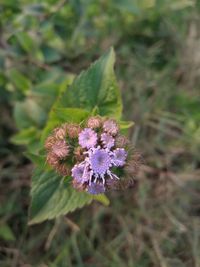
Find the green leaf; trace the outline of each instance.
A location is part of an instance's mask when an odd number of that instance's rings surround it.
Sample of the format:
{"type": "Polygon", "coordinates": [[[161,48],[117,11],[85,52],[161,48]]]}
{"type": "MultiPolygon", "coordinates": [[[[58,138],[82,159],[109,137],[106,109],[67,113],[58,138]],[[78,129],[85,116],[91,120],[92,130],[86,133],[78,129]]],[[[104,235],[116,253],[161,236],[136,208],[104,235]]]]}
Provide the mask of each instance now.
{"type": "Polygon", "coordinates": [[[71,86],[66,90],[64,92],[58,104],[58,107],[84,108],[91,112],[95,108],[99,109],[99,114],[103,116],[108,116],[120,119],[122,111],[122,107],[120,91],[118,86],[114,72],[115,55],[112,48],[106,53],[98,60],[93,64],[90,67],[87,71],[83,71],[77,78],[75,78],[71,86]]]}
{"type": "Polygon", "coordinates": [[[127,135],[129,131],[128,131],[134,124],[134,122],[130,121],[119,121],[120,129],[121,134],[126,135],[127,135]]]}
{"type": "Polygon", "coordinates": [[[3,223],[1,223],[0,226],[0,238],[1,238],[6,241],[14,241],[15,239],[15,237],[11,229],[7,224],[3,223]]]}
{"type": "Polygon", "coordinates": [[[15,33],[15,35],[17,38],[21,46],[26,52],[31,53],[34,51],[35,51],[36,47],[34,40],[25,32],[19,32],[15,33]]]}
{"type": "Polygon", "coordinates": [[[42,46],[42,50],[45,60],[45,62],[50,63],[57,61],[61,59],[61,55],[57,50],[53,48],[48,46],[44,46],[43,48],[42,46]]]}
{"type": "Polygon", "coordinates": [[[14,112],[14,117],[18,128],[26,128],[34,126],[41,127],[44,123],[46,120],[47,115],[45,111],[34,99],[28,98],[23,102],[17,102],[15,103],[14,112]]]}
{"type": "Polygon", "coordinates": [[[31,142],[36,140],[34,139],[37,138],[39,139],[40,135],[40,132],[34,127],[29,127],[31,128],[24,129],[18,133],[14,135],[11,139],[11,142],[18,145],[27,145],[31,142]]]}
{"type": "Polygon", "coordinates": [[[28,158],[37,166],[44,169],[42,170],[45,171],[45,168],[49,168],[47,164],[45,167],[46,161],[46,155],[41,155],[28,152],[25,152],[24,155],[28,158]]]}
{"type": "Polygon", "coordinates": [[[140,15],[144,9],[153,8],[156,4],[156,0],[116,0],[115,4],[116,5],[114,6],[123,11],[132,13],[134,15],[140,15]]]}
{"type": "Polygon", "coordinates": [[[170,3],[170,8],[173,10],[179,10],[183,9],[187,7],[191,7],[195,5],[195,1],[191,0],[183,0],[181,1],[172,1],[172,3],[170,3]]]}
{"type": "Polygon", "coordinates": [[[105,194],[98,194],[100,195],[95,195],[94,194],[93,199],[96,200],[106,206],[108,206],[110,203],[110,201],[105,194]]]}
{"type": "Polygon", "coordinates": [[[31,83],[30,80],[25,77],[25,75],[24,75],[16,69],[11,69],[7,71],[7,75],[10,80],[16,87],[18,89],[23,92],[24,92],[28,91],[31,87],[31,83]]]}
{"type": "Polygon", "coordinates": [[[93,197],[85,192],[78,192],[74,190],[71,186],[67,186],[64,182],[62,178],[53,171],[49,171],[43,172],[43,170],[37,169],[34,174],[32,178],[32,186],[31,193],[32,199],[30,211],[30,219],[29,224],[33,224],[41,222],[48,219],[52,219],[57,217],[68,213],[73,211],[78,208],[80,208],[92,202],[93,197]]]}
{"type": "Polygon", "coordinates": [[[90,113],[86,110],[78,108],[57,108],[54,113],[52,117],[54,119],[56,119],[60,121],[61,122],[70,122],[79,123],[89,116],[90,113]]]}
{"type": "Polygon", "coordinates": [[[43,147],[41,144],[40,139],[41,135],[41,131],[40,131],[34,127],[29,127],[31,128],[25,128],[23,129],[12,137],[11,140],[11,142],[17,145],[25,145],[27,146],[27,150],[31,152],[32,153],[38,153],[43,147]]]}
{"type": "Polygon", "coordinates": [[[18,128],[28,128],[32,126],[37,126],[35,127],[43,128],[46,123],[47,117],[48,119],[48,114],[58,97],[58,96],[62,90],[66,89],[66,85],[72,82],[73,75],[69,74],[65,75],[58,72],[55,70],[48,73],[51,76],[47,76],[45,80],[37,85],[33,86],[32,90],[28,92],[27,96],[24,101],[15,102],[14,111],[14,117],[18,128]]]}
{"type": "Polygon", "coordinates": [[[122,130],[128,129],[132,127],[133,127],[134,123],[133,121],[120,121],[119,123],[121,131],[122,130]]]}
{"type": "Polygon", "coordinates": [[[136,15],[140,14],[140,10],[138,6],[137,1],[129,0],[116,0],[115,4],[115,8],[116,7],[123,11],[132,13],[132,14],[136,15]]]}
{"type": "Polygon", "coordinates": [[[156,0],[139,0],[138,3],[139,7],[144,9],[149,8],[153,8],[156,4],[156,0]]]}

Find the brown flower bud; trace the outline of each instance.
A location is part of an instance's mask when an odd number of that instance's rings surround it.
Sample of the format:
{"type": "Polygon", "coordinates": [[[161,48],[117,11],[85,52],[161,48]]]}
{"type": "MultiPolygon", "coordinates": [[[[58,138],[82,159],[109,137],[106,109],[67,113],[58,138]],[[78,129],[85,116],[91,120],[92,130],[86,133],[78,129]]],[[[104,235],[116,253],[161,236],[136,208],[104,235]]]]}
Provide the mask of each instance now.
{"type": "Polygon", "coordinates": [[[110,190],[117,189],[119,184],[119,180],[114,178],[115,179],[111,179],[109,177],[106,181],[106,186],[107,190],[110,190]]]}
{"type": "Polygon", "coordinates": [[[106,183],[107,189],[110,190],[124,190],[130,187],[136,186],[135,185],[135,181],[133,177],[129,176],[127,177],[122,177],[118,180],[114,179],[108,179],[106,183]]]}
{"type": "Polygon", "coordinates": [[[70,123],[72,124],[67,124],[66,127],[67,133],[69,137],[73,139],[73,138],[77,138],[80,132],[81,132],[81,128],[78,124],[74,124],[70,123]]]}
{"type": "Polygon", "coordinates": [[[69,154],[69,147],[66,142],[67,141],[62,140],[58,140],[60,141],[57,141],[53,144],[52,149],[52,153],[56,155],[59,158],[64,158],[68,156],[69,154]]]}
{"type": "Polygon", "coordinates": [[[56,140],[56,138],[52,135],[51,135],[48,137],[47,138],[45,142],[45,146],[46,150],[51,150],[52,146],[55,144],[56,140]]]}
{"type": "Polygon", "coordinates": [[[82,161],[86,158],[85,157],[83,154],[84,149],[81,147],[79,146],[75,148],[74,153],[75,157],[77,161],[82,161]]]}
{"type": "Polygon", "coordinates": [[[60,175],[65,176],[69,176],[71,174],[71,170],[69,166],[67,166],[67,164],[63,162],[64,163],[61,163],[56,166],[56,170],[60,175]]]}
{"type": "Polygon", "coordinates": [[[135,151],[130,157],[127,162],[124,168],[124,171],[125,175],[135,177],[137,174],[139,170],[140,166],[142,162],[142,158],[140,153],[135,151]]]}
{"type": "Polygon", "coordinates": [[[115,120],[111,119],[107,119],[109,120],[105,120],[103,124],[103,127],[104,131],[114,136],[118,133],[119,129],[118,125],[115,120]]]}
{"type": "Polygon", "coordinates": [[[118,135],[115,140],[116,147],[123,148],[127,146],[125,145],[128,145],[130,141],[125,137],[127,136],[122,135],[118,135]]]}
{"type": "Polygon", "coordinates": [[[46,160],[49,165],[55,168],[56,167],[59,165],[59,159],[54,153],[50,152],[47,154],[47,159],[46,160]]]}
{"type": "Polygon", "coordinates": [[[61,127],[55,128],[53,132],[54,135],[56,139],[61,140],[65,140],[66,136],[66,127],[62,126],[61,127]]]}
{"type": "Polygon", "coordinates": [[[73,178],[72,184],[75,189],[79,191],[84,191],[86,187],[86,184],[79,183],[74,179],[73,178]]]}
{"type": "Polygon", "coordinates": [[[102,118],[99,116],[92,116],[94,117],[90,117],[87,122],[87,127],[95,129],[96,128],[98,128],[102,126],[102,118]]]}

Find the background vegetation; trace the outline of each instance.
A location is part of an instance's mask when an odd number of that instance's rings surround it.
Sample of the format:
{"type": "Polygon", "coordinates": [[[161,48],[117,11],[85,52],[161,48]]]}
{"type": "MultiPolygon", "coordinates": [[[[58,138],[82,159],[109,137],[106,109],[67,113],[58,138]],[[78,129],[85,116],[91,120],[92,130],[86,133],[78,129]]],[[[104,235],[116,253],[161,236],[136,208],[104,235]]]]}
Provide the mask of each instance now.
{"type": "MultiPolygon", "coordinates": [[[[141,267],[200,267],[200,185],[199,181],[200,169],[199,153],[200,147],[200,31],[200,2],[196,0],[83,0],[47,0],[43,1],[33,0],[1,0],[0,6],[0,193],[0,266],[58,266],[141,267]],[[136,124],[130,135],[131,140],[142,153],[145,161],[138,178],[138,184],[124,192],[114,192],[108,196],[112,202],[108,208],[97,203],[54,221],[50,221],[34,226],[27,226],[31,172],[33,167],[27,158],[23,156],[24,146],[18,147],[12,143],[27,144],[26,134],[23,138],[11,142],[11,138],[18,128],[24,128],[31,125],[33,133],[44,124],[50,107],[57,94],[59,88],[107,50],[111,46],[115,47],[117,58],[116,71],[121,88],[124,104],[124,119],[134,120],[136,124]]],[[[31,149],[36,149],[33,139],[31,149]]]]}

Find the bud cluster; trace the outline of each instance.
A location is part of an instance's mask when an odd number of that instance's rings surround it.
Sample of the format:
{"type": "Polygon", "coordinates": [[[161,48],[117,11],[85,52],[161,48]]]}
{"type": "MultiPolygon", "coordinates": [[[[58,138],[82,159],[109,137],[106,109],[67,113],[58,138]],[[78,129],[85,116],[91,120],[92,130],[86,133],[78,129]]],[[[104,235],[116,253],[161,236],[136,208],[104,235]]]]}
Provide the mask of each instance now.
{"type": "Polygon", "coordinates": [[[70,148],[66,140],[66,126],[64,125],[62,126],[54,129],[53,133],[46,139],[45,143],[45,147],[47,151],[47,163],[55,169],[59,174],[64,176],[70,174],[70,169],[66,163],[65,162],[70,153],[70,148]]]}

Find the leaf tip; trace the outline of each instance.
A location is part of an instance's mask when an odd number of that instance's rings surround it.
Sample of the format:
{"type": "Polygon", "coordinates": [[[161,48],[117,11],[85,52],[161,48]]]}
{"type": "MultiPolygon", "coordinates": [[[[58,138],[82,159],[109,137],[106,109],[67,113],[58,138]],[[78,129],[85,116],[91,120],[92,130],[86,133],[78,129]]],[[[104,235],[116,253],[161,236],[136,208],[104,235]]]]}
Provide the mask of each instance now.
{"type": "Polygon", "coordinates": [[[109,206],[110,202],[110,201],[105,194],[100,194],[93,196],[94,200],[96,200],[101,203],[105,206],[109,206]]]}

